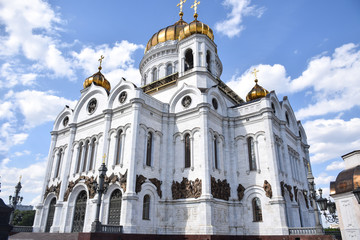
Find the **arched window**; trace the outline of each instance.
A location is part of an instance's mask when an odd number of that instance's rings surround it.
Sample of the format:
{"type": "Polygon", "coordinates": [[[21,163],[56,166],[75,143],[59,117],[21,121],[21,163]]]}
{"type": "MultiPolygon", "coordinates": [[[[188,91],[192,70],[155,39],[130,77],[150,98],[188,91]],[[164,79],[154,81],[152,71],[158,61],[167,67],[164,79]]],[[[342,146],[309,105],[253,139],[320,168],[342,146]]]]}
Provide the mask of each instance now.
{"type": "Polygon", "coordinates": [[[96,142],[96,138],[93,138],[91,141],[91,148],[90,159],[89,170],[92,170],[93,169],[94,159],[95,161],[94,157],[95,159],[96,142]]]}
{"type": "Polygon", "coordinates": [[[158,80],[157,69],[158,68],[154,68],[152,72],[152,80],[153,82],[157,80],[158,80]]]}
{"type": "Polygon", "coordinates": [[[191,165],[191,153],[190,138],[190,134],[187,133],[184,137],[185,159],[185,168],[189,168],[191,165]]]}
{"type": "Polygon", "coordinates": [[[173,73],[172,68],[172,64],[168,64],[166,67],[166,76],[168,76],[172,74],[173,73]]]}
{"type": "Polygon", "coordinates": [[[115,165],[116,165],[120,164],[121,156],[122,145],[122,141],[121,137],[122,139],[121,133],[122,135],[122,130],[119,130],[117,135],[116,144],[116,154],[115,158],[116,156],[115,165]]]}
{"type": "Polygon", "coordinates": [[[271,107],[273,111],[274,114],[276,114],[276,111],[274,103],[271,103],[271,107]]]}
{"type": "Polygon", "coordinates": [[[108,224],[111,225],[120,225],[121,208],[122,200],[122,194],[120,190],[119,189],[115,189],[117,190],[114,190],[112,194],[111,194],[109,207],[108,224]]]}
{"type": "Polygon", "coordinates": [[[77,197],[75,205],[74,213],[73,218],[72,232],[82,232],[83,230],[85,218],[87,202],[87,195],[86,191],[81,191],[77,197]]]}
{"type": "Polygon", "coordinates": [[[214,148],[214,163],[215,169],[218,169],[218,155],[217,142],[217,138],[215,135],[214,140],[214,144],[213,142],[214,148]]]}
{"type": "Polygon", "coordinates": [[[82,171],[81,169],[82,172],[86,171],[86,166],[87,162],[88,158],[87,160],[89,149],[89,143],[88,139],[85,143],[84,159],[82,167],[82,171]]]}
{"type": "Polygon", "coordinates": [[[145,195],[143,201],[143,212],[142,219],[146,220],[150,220],[150,197],[149,195],[145,195]]]}
{"type": "Polygon", "coordinates": [[[186,49],[185,56],[185,71],[189,70],[193,68],[193,53],[192,49],[188,49],[187,51],[186,49]]]}
{"type": "Polygon", "coordinates": [[[49,205],[49,209],[46,223],[45,232],[50,232],[50,229],[53,223],[54,216],[55,210],[56,198],[54,197],[51,201],[49,205]]]}
{"type": "Polygon", "coordinates": [[[211,54],[209,50],[208,49],[206,56],[206,67],[209,72],[211,72],[211,54]]]}
{"type": "Polygon", "coordinates": [[[60,148],[58,153],[57,156],[58,154],[57,159],[58,159],[55,171],[55,178],[59,177],[60,170],[62,158],[63,153],[63,149],[60,148]]]}
{"type": "Polygon", "coordinates": [[[254,142],[252,137],[249,137],[247,140],[248,151],[248,155],[249,161],[250,170],[254,170],[258,169],[256,167],[256,159],[255,155],[254,142]]]}
{"type": "Polygon", "coordinates": [[[152,146],[153,136],[151,132],[149,132],[147,138],[147,142],[146,159],[146,164],[147,166],[151,166],[152,162],[152,146]]]}
{"type": "Polygon", "coordinates": [[[290,126],[290,122],[289,117],[287,112],[285,112],[286,121],[288,126],[290,126]]]}
{"type": "Polygon", "coordinates": [[[261,202],[259,198],[255,197],[252,201],[253,215],[253,220],[254,222],[258,222],[262,221],[262,215],[261,202]]]}
{"type": "Polygon", "coordinates": [[[77,164],[76,171],[74,172],[79,173],[80,171],[80,167],[82,155],[83,149],[83,142],[81,142],[79,143],[78,152],[77,164]]]}

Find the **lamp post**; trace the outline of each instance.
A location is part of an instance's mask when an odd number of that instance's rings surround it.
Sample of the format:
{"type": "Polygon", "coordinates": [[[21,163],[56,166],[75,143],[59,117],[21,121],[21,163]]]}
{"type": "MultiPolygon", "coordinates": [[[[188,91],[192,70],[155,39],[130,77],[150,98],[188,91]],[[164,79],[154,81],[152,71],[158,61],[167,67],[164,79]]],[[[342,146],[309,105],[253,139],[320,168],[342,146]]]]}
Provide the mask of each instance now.
{"type": "Polygon", "coordinates": [[[326,198],[322,198],[322,190],[321,187],[318,191],[320,196],[316,201],[318,204],[321,210],[322,211],[326,221],[330,223],[337,223],[339,222],[338,218],[336,214],[336,207],[335,202],[333,202],[329,199],[328,201],[326,198]],[[325,213],[327,209],[330,214],[325,213]]]}
{"type": "Polygon", "coordinates": [[[19,181],[15,187],[15,191],[13,196],[10,195],[9,198],[9,205],[13,207],[13,211],[11,213],[9,223],[11,224],[13,220],[14,214],[14,212],[18,203],[19,205],[22,202],[23,198],[22,196],[19,196],[20,191],[22,187],[21,184],[21,177],[20,175],[19,181]]]}
{"type": "Polygon", "coordinates": [[[98,196],[97,201],[96,214],[94,222],[92,224],[91,228],[91,232],[100,232],[101,230],[101,223],[99,220],[100,211],[102,194],[103,194],[104,190],[104,179],[106,175],[107,169],[106,165],[105,164],[106,154],[104,154],[103,159],[103,161],[101,166],[99,169],[99,184],[97,184],[97,188],[98,196]]]}

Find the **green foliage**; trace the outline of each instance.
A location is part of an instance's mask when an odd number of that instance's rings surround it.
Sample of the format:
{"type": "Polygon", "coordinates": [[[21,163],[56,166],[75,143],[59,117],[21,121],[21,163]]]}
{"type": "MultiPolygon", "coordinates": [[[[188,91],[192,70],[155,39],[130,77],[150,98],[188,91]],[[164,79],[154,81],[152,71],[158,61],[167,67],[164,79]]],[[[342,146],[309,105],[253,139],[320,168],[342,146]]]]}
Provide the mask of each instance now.
{"type": "Polygon", "coordinates": [[[12,220],[12,225],[21,226],[32,226],[34,221],[35,214],[35,210],[31,210],[23,211],[15,210],[14,215],[13,222],[12,220]]]}

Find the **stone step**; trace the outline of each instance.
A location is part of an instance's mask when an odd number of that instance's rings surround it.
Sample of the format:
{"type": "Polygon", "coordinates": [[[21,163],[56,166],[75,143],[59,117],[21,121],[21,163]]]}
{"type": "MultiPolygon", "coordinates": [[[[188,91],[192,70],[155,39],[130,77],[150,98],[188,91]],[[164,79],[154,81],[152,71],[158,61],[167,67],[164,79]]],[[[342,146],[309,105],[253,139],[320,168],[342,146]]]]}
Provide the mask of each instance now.
{"type": "Polygon", "coordinates": [[[22,232],[20,233],[16,233],[10,236],[9,239],[10,240],[78,240],[78,237],[79,233],[36,233],[26,232],[22,232]]]}

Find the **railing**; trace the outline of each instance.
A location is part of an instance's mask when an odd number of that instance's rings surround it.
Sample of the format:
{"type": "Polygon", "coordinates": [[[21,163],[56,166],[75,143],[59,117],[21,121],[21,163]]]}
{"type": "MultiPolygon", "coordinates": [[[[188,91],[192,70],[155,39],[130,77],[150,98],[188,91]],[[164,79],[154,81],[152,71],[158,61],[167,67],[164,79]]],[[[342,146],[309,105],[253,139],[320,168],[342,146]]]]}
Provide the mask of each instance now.
{"type": "Polygon", "coordinates": [[[307,227],[304,227],[300,228],[289,228],[289,235],[315,235],[322,234],[324,233],[322,229],[311,227],[305,228],[307,227]]]}
{"type": "Polygon", "coordinates": [[[12,232],[33,232],[33,227],[31,226],[13,226],[13,227],[11,231],[12,232]]]}
{"type": "Polygon", "coordinates": [[[122,228],[124,227],[117,225],[101,225],[101,232],[108,233],[122,233],[122,228]]]}

